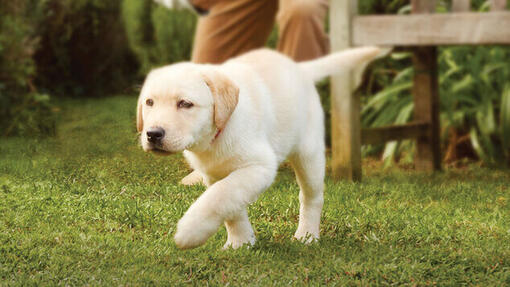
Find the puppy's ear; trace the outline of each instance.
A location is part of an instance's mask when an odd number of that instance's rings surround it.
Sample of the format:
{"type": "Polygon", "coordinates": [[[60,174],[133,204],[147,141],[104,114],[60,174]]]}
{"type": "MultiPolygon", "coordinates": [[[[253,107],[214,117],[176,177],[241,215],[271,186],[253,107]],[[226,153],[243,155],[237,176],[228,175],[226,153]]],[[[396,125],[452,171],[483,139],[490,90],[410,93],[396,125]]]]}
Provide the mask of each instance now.
{"type": "Polygon", "coordinates": [[[217,128],[222,131],[238,104],[239,94],[239,89],[230,79],[220,72],[216,71],[210,71],[202,74],[206,84],[210,89],[212,93],[214,101],[214,121],[217,128]]]}
{"type": "Polygon", "coordinates": [[[140,95],[138,100],[137,109],[137,123],[136,121],[137,130],[138,132],[142,132],[143,128],[143,123],[142,106],[143,108],[142,100],[142,96],[140,95]]]}

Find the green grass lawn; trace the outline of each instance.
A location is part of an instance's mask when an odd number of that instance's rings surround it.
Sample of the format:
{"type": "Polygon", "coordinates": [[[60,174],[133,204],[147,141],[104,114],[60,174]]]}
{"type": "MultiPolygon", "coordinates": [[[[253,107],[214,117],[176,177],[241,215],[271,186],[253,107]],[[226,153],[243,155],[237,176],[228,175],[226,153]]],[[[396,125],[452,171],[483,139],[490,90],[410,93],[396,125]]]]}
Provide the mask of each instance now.
{"type": "Polygon", "coordinates": [[[320,241],[309,246],[290,240],[297,226],[298,212],[298,188],[290,168],[282,167],[276,181],[249,209],[251,220],[256,231],[257,242],[253,248],[221,251],[226,235],[224,227],[202,247],[187,251],[178,251],[172,239],[178,219],[205,188],[201,187],[185,187],[177,184],[189,171],[181,155],[158,157],[145,153],[138,147],[135,129],[135,97],[116,97],[100,100],[68,100],[61,104],[62,113],[57,138],[41,139],[20,138],[0,139],[0,285],[205,285],[354,285],[482,285],[495,286],[510,285],[510,175],[508,171],[472,167],[430,175],[407,171],[370,169],[362,184],[326,182],[325,204],[320,241]]]}

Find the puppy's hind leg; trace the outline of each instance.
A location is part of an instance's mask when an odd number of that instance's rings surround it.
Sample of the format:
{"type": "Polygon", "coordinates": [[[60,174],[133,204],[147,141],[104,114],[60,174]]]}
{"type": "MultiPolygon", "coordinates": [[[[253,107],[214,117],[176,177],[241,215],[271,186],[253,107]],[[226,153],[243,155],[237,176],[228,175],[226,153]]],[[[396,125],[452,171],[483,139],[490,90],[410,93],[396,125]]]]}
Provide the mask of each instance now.
{"type": "Polygon", "coordinates": [[[223,249],[231,248],[236,249],[246,244],[253,245],[255,242],[255,237],[254,232],[248,218],[247,210],[245,209],[234,218],[225,221],[225,225],[228,233],[228,237],[227,241],[224,246],[223,249]]]}
{"type": "Polygon", "coordinates": [[[296,232],[294,236],[297,239],[306,243],[309,243],[319,238],[319,228],[323,202],[324,179],[325,173],[325,158],[323,145],[313,147],[313,151],[307,150],[302,150],[290,158],[292,166],[293,166],[300,189],[299,200],[300,198],[300,205],[299,224],[296,232]]]}

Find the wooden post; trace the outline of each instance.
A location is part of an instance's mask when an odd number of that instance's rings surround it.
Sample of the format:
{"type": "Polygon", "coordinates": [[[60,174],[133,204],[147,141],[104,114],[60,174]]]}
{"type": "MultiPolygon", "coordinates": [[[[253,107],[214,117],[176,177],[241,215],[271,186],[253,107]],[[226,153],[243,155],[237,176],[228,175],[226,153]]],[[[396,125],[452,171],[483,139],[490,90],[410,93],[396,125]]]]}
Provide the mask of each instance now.
{"type": "Polygon", "coordinates": [[[471,0],[453,0],[452,3],[452,11],[455,12],[466,12],[470,11],[471,6],[470,1],[471,0]]]}
{"type": "MultiPolygon", "coordinates": [[[[417,139],[417,148],[415,162],[417,170],[440,170],[441,166],[440,145],[439,118],[439,103],[438,80],[437,51],[437,47],[423,47],[414,49],[413,61],[414,69],[414,85],[412,90],[414,99],[414,120],[430,124],[429,125],[428,135],[417,139]]],[[[435,1],[421,0],[412,0],[413,13],[433,13],[435,9],[435,1]]]]}
{"type": "Polygon", "coordinates": [[[507,5],[507,1],[505,0],[490,0],[491,4],[491,10],[494,11],[501,11],[505,10],[507,5]]]}
{"type": "MultiPolygon", "coordinates": [[[[334,179],[347,179],[355,181],[361,181],[361,143],[360,98],[352,96],[353,88],[353,79],[352,75],[344,76],[335,76],[331,78],[331,101],[332,141],[332,175],[334,179]]],[[[357,14],[357,0],[352,0],[330,1],[330,17],[331,41],[332,51],[337,51],[346,49],[351,47],[352,39],[352,16],[357,14]]]]}

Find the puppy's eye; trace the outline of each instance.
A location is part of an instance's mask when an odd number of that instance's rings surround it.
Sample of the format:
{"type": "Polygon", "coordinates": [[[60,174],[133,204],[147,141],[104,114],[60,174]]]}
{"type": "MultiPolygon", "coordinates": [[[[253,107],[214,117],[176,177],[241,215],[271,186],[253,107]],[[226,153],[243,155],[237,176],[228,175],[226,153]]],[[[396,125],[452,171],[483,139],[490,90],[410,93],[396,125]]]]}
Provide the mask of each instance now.
{"type": "Polygon", "coordinates": [[[194,106],[194,104],[190,102],[188,102],[184,100],[180,100],[177,104],[177,107],[180,108],[184,108],[188,109],[194,106]]]}
{"type": "Polygon", "coordinates": [[[153,106],[154,102],[152,99],[147,99],[146,101],[146,105],[149,106],[153,106]]]}

